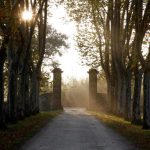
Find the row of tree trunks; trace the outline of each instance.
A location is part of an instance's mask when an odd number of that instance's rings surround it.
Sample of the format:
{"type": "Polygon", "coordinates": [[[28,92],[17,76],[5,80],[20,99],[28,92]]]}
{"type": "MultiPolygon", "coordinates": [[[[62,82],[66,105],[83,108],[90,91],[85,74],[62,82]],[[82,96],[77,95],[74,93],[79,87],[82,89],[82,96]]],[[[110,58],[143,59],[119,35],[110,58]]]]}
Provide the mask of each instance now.
{"type": "MultiPolygon", "coordinates": [[[[122,0],[108,0],[108,4],[103,0],[102,1],[94,0],[90,0],[83,2],[77,1],[76,6],[70,5],[75,3],[71,0],[67,3],[70,7],[71,16],[76,19],[80,22],[87,25],[89,18],[92,18],[92,23],[91,27],[96,31],[92,33],[97,35],[97,39],[96,44],[86,36],[86,31],[84,39],[88,38],[89,42],[100,49],[100,60],[101,66],[105,74],[107,82],[108,88],[108,96],[110,99],[110,110],[114,113],[123,116],[126,120],[130,120],[134,124],[139,124],[141,121],[141,110],[140,112],[141,103],[140,99],[141,95],[142,74],[139,69],[142,68],[144,75],[144,83],[143,87],[144,93],[144,115],[143,128],[150,128],[150,113],[149,115],[150,110],[149,106],[150,102],[149,81],[149,70],[147,66],[150,66],[150,51],[148,60],[143,54],[142,46],[147,30],[149,34],[150,12],[150,0],[145,1],[141,0],[136,0],[132,1],[128,0],[120,1],[122,0]],[[82,13],[83,8],[86,13],[82,13]],[[134,85],[131,84],[134,82],[134,85]],[[71,11],[74,9],[75,11],[71,11]],[[134,90],[132,93],[132,89],[134,90]],[[71,14],[74,13],[74,15],[71,14]]],[[[91,50],[89,44],[84,44],[84,40],[79,39],[79,45],[82,49],[83,57],[87,56],[87,60],[89,59],[87,55],[88,51],[84,49],[89,48],[89,54],[91,54],[91,50]],[[84,54],[83,51],[87,51],[84,54]]],[[[95,65],[95,62],[93,60],[93,64],[95,65]]]]}
{"type": "Polygon", "coordinates": [[[25,113],[24,111],[25,115],[26,117],[27,115],[27,117],[31,115],[31,109],[30,102],[29,93],[30,87],[29,83],[30,85],[29,79],[30,81],[29,76],[29,69],[28,62],[25,66],[25,71],[24,78],[25,82],[24,80],[25,85],[24,86],[25,90],[24,88],[25,94],[24,93],[25,98],[24,96],[25,103],[24,101],[25,113]]]}
{"type": "MultiPolygon", "coordinates": [[[[39,80],[36,73],[31,73],[27,64],[25,68],[23,71],[22,70],[20,77],[13,69],[9,69],[9,79],[8,94],[9,116],[9,120],[12,122],[14,122],[18,120],[19,119],[23,119],[33,114],[35,114],[39,112],[39,100],[38,102],[39,94],[39,80]]],[[[11,68],[11,65],[10,66],[11,68]]]]}
{"type": "MultiPolygon", "coordinates": [[[[121,76],[120,75],[120,79],[113,79],[115,80],[113,81],[116,86],[112,85],[109,85],[109,87],[110,89],[108,94],[110,98],[110,108],[113,113],[123,117],[127,120],[131,121],[132,119],[132,123],[136,124],[141,123],[141,113],[140,109],[141,105],[140,97],[141,89],[142,72],[140,70],[139,72],[135,74],[135,79],[134,77],[135,82],[134,87],[134,93],[135,93],[133,97],[133,102],[131,98],[132,96],[132,91],[131,87],[132,87],[131,83],[133,80],[132,72],[130,71],[127,72],[129,73],[125,76],[121,76]]],[[[119,76],[117,77],[118,78],[119,78],[119,76]]]]}
{"type": "Polygon", "coordinates": [[[31,105],[32,109],[31,107],[32,111],[32,113],[35,114],[39,112],[39,100],[38,102],[39,96],[39,81],[37,77],[37,74],[34,72],[32,72],[31,77],[31,89],[30,94],[31,92],[30,97],[31,105]]]}
{"type": "Polygon", "coordinates": [[[21,72],[19,76],[18,87],[18,104],[17,109],[18,115],[18,119],[22,119],[21,120],[25,118],[25,73],[23,72],[21,72]]]}
{"type": "MultiPolygon", "coordinates": [[[[5,124],[5,116],[7,116],[7,121],[14,123],[15,122],[20,119],[23,119],[31,115],[39,112],[39,94],[40,84],[41,68],[45,52],[45,47],[47,31],[47,16],[48,0],[34,0],[34,2],[29,0],[22,0],[20,1],[5,1],[1,2],[2,4],[0,8],[2,10],[0,26],[0,37],[2,37],[0,40],[0,47],[1,45],[0,52],[0,127],[5,124]],[[8,107],[7,112],[4,112],[4,78],[3,71],[4,71],[5,53],[7,54],[8,67],[5,68],[8,72],[8,87],[5,91],[9,93],[5,96],[7,99],[7,105],[8,107]],[[34,14],[32,20],[25,20],[21,19],[20,13],[24,10],[28,10],[31,9],[34,14]],[[6,35],[8,36],[7,43],[1,44],[1,42],[6,35]],[[10,12],[6,11],[10,9],[10,12]],[[3,49],[5,45],[5,50],[3,49]]],[[[65,46],[64,41],[60,39],[63,39],[63,35],[56,33],[56,40],[58,40],[59,44],[54,44],[50,42],[57,49],[62,46],[65,46]],[[61,37],[59,40],[59,36],[61,37]]],[[[49,55],[54,55],[52,51],[49,55]]],[[[51,38],[50,36],[47,38],[51,38]]]]}
{"type": "Polygon", "coordinates": [[[143,128],[146,129],[150,129],[150,90],[150,60],[150,44],[149,46],[147,58],[145,59],[143,55],[142,54],[142,46],[144,38],[144,37],[146,33],[149,29],[150,17],[150,0],[148,0],[146,4],[145,5],[145,11],[143,5],[145,2],[138,0],[136,1],[135,2],[135,8],[134,10],[136,15],[135,20],[135,32],[136,30],[135,37],[135,54],[137,55],[138,61],[139,62],[141,63],[141,67],[142,67],[144,73],[143,86],[144,99],[143,108],[143,128]],[[144,14],[143,12],[144,9],[144,14]]]}
{"type": "Polygon", "coordinates": [[[15,66],[16,68],[15,64],[12,63],[14,62],[10,62],[9,65],[9,70],[8,85],[8,103],[9,107],[8,105],[9,111],[9,119],[10,121],[15,123],[17,119],[17,113],[16,115],[17,111],[16,113],[17,103],[17,76],[15,66]]]}
{"type": "MultiPolygon", "coordinates": [[[[113,80],[114,84],[114,88],[115,102],[114,107],[113,105],[116,114],[122,116],[127,120],[133,120],[133,123],[138,123],[137,118],[140,122],[139,114],[140,116],[140,101],[141,79],[142,79],[141,75],[137,78],[135,75],[135,83],[134,94],[135,92],[134,99],[133,103],[132,105],[131,94],[131,89],[132,75],[132,71],[130,67],[128,69],[127,64],[124,63],[122,58],[125,58],[124,53],[124,47],[128,47],[129,49],[129,42],[127,42],[127,45],[123,46],[121,45],[123,41],[121,33],[122,26],[120,22],[121,20],[121,11],[120,5],[121,1],[120,0],[116,0],[114,1],[110,0],[111,7],[110,11],[111,11],[110,19],[111,23],[111,45],[112,65],[112,69],[116,71],[112,71],[112,75],[114,76],[113,80]],[[134,108],[131,107],[133,106],[134,108]]],[[[142,42],[140,41],[139,28],[136,32],[135,37],[134,43],[135,41],[135,47],[133,47],[134,51],[135,60],[139,61],[138,60],[137,52],[135,51],[141,50],[141,48],[142,42]]],[[[131,24],[125,24],[128,26],[131,24]]],[[[132,10],[134,15],[135,12],[132,10]]],[[[127,41],[129,37],[127,37],[127,41]]],[[[139,75],[138,73],[137,76],[139,75]]],[[[130,65],[130,61],[129,64],[130,65]]]]}
{"type": "Polygon", "coordinates": [[[126,88],[125,103],[125,119],[130,121],[132,117],[132,112],[131,105],[132,107],[131,96],[131,85],[132,77],[132,73],[130,70],[127,72],[126,79],[126,88]]]}

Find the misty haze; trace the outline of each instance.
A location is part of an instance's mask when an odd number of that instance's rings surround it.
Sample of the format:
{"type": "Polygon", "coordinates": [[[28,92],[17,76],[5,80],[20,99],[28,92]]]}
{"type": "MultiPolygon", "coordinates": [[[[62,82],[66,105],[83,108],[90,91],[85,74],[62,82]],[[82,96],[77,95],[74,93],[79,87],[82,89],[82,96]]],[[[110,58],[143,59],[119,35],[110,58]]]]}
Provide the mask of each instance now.
{"type": "Polygon", "coordinates": [[[150,150],[150,0],[50,0],[0,0],[0,150],[150,150]]]}

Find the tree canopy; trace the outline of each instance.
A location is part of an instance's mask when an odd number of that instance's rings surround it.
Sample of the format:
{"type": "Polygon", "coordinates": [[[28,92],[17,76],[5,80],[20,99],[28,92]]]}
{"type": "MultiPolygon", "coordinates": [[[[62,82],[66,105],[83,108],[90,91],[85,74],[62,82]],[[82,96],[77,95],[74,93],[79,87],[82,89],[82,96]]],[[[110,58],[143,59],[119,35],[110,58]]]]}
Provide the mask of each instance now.
{"type": "Polygon", "coordinates": [[[149,44],[149,40],[146,40],[150,30],[149,26],[150,22],[150,0],[145,1],[113,0],[106,0],[108,1],[100,0],[89,0],[83,1],[63,0],[63,2],[66,6],[71,17],[77,22],[78,32],[77,40],[80,52],[86,64],[91,66],[97,67],[101,67],[104,71],[107,82],[108,92],[110,107],[111,111],[124,117],[125,119],[130,120],[134,123],[141,123],[141,105],[140,101],[141,85],[142,73],[144,73],[144,81],[143,85],[144,97],[143,109],[144,113],[143,128],[150,128],[149,120],[150,120],[149,116],[150,108],[148,95],[150,94],[148,89],[149,81],[149,50],[150,46],[149,44]],[[144,44],[147,44],[147,53],[144,53],[143,50],[144,44]],[[131,83],[134,83],[134,91],[132,92],[132,87],[131,83]]]}

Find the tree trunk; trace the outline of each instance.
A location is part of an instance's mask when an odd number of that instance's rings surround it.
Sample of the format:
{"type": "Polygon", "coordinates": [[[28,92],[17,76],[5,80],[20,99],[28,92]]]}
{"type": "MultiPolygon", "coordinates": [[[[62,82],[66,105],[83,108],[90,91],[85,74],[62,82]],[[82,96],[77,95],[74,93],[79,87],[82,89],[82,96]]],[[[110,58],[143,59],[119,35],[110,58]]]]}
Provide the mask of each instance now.
{"type": "Polygon", "coordinates": [[[116,89],[117,95],[117,100],[116,98],[117,102],[117,115],[122,116],[121,110],[122,112],[122,106],[121,108],[122,104],[122,98],[121,100],[122,89],[122,82],[119,76],[117,78],[117,85],[116,89]]]}
{"type": "Polygon", "coordinates": [[[143,84],[144,99],[143,114],[143,128],[146,129],[150,129],[150,70],[148,69],[147,68],[144,72],[144,80],[143,82],[144,86],[143,84]]]}
{"type": "Polygon", "coordinates": [[[40,83],[38,78],[36,76],[36,113],[39,113],[40,109],[39,111],[39,89],[40,83]]]}
{"type": "Polygon", "coordinates": [[[113,108],[112,110],[113,107],[113,102],[114,104],[113,100],[112,91],[113,86],[112,88],[111,84],[109,80],[107,83],[107,100],[108,98],[107,103],[109,103],[108,110],[113,113],[113,108]]]}
{"type": "Polygon", "coordinates": [[[31,76],[31,85],[30,98],[32,106],[32,113],[35,114],[39,112],[39,82],[37,78],[37,76],[35,72],[33,72],[31,76]]]}
{"type": "Polygon", "coordinates": [[[123,75],[122,74],[121,86],[120,101],[121,102],[120,105],[120,115],[125,118],[126,118],[126,112],[125,114],[127,107],[126,109],[126,104],[128,104],[127,99],[127,81],[125,76],[123,75]]]}
{"type": "Polygon", "coordinates": [[[0,61],[0,129],[2,129],[6,128],[5,122],[4,111],[4,82],[3,73],[3,69],[6,55],[5,57],[5,53],[1,54],[3,53],[0,53],[0,58],[1,56],[0,61]]]}
{"type": "Polygon", "coordinates": [[[126,83],[124,75],[121,75],[118,71],[117,82],[117,86],[116,90],[117,94],[117,115],[122,116],[124,116],[125,103],[126,93],[126,83]]]}
{"type": "Polygon", "coordinates": [[[114,115],[115,113],[117,115],[118,114],[117,109],[118,100],[117,97],[117,84],[118,86],[117,82],[118,82],[116,77],[115,76],[117,73],[115,66],[115,65],[114,61],[112,61],[111,76],[111,95],[112,109],[111,109],[114,115]]]}
{"type": "Polygon", "coordinates": [[[141,71],[137,68],[134,72],[135,81],[134,82],[134,90],[133,101],[132,116],[132,123],[135,124],[141,124],[141,107],[140,109],[141,105],[140,105],[141,89],[142,75],[142,71],[141,71]]]}
{"type": "Polygon", "coordinates": [[[17,114],[16,110],[17,106],[17,78],[16,73],[15,69],[16,71],[16,67],[15,64],[11,61],[13,60],[10,60],[9,65],[9,69],[8,84],[8,97],[9,113],[9,118],[12,123],[16,122],[17,120],[17,114]]]}
{"type": "Polygon", "coordinates": [[[29,95],[29,67],[26,63],[25,69],[24,72],[25,70],[24,75],[24,84],[25,82],[24,89],[25,87],[24,91],[26,92],[24,94],[25,98],[24,96],[25,104],[24,102],[25,106],[24,105],[25,109],[25,116],[30,116],[31,114],[30,98],[29,95]]]}
{"type": "Polygon", "coordinates": [[[132,73],[129,71],[127,71],[126,82],[126,92],[125,107],[125,120],[126,120],[130,121],[131,119],[131,107],[132,109],[131,102],[131,83],[132,73]]]}
{"type": "Polygon", "coordinates": [[[26,117],[31,115],[31,109],[30,94],[30,85],[29,72],[28,68],[26,65],[25,69],[22,70],[19,78],[19,90],[18,95],[19,93],[18,105],[18,109],[19,117],[20,119],[24,119],[26,117]]]}
{"type": "Polygon", "coordinates": [[[30,76],[30,83],[31,85],[30,94],[31,108],[32,114],[35,114],[35,109],[36,101],[35,88],[36,88],[35,79],[34,73],[32,72],[30,76]]]}
{"type": "Polygon", "coordinates": [[[25,73],[22,71],[19,76],[18,87],[18,102],[17,109],[18,115],[18,119],[24,119],[25,115],[25,73]]]}

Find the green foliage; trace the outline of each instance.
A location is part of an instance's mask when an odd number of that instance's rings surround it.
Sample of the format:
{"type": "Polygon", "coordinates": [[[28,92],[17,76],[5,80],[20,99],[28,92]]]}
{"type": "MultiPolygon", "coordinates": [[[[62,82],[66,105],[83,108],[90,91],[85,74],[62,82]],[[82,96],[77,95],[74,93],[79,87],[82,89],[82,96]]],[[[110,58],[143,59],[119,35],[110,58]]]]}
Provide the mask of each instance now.
{"type": "Polygon", "coordinates": [[[67,36],[61,33],[59,33],[49,25],[47,28],[47,32],[46,43],[46,48],[45,57],[49,57],[55,55],[57,53],[60,55],[62,55],[60,50],[62,47],[67,48],[68,48],[68,45],[66,41],[68,39],[67,36]]]}
{"type": "MultiPolygon", "coordinates": [[[[51,25],[47,25],[46,38],[45,49],[44,58],[42,59],[51,59],[52,62],[52,58],[57,54],[62,55],[61,49],[64,47],[64,48],[68,48],[67,39],[68,39],[67,36],[61,33],[58,33],[54,28],[53,29],[51,25]]],[[[40,55],[39,48],[38,42],[39,44],[38,34],[36,33],[33,38],[32,41],[32,58],[34,62],[34,64],[37,64],[40,55]]],[[[48,63],[47,65],[49,65],[48,63]]]]}
{"type": "Polygon", "coordinates": [[[40,93],[47,93],[51,91],[52,91],[52,84],[51,77],[49,73],[43,71],[41,74],[41,78],[40,87],[40,93]]]}
{"type": "Polygon", "coordinates": [[[85,65],[96,68],[100,66],[99,47],[99,43],[97,34],[94,28],[93,23],[91,12],[92,11],[88,1],[78,1],[80,0],[74,1],[73,0],[69,1],[65,0],[64,3],[65,6],[66,4],[66,9],[67,9],[70,16],[76,23],[77,29],[77,35],[75,38],[76,42],[77,40],[77,45],[76,49],[78,50],[80,55],[81,55],[82,63],[85,65]]]}
{"type": "MultiPolygon", "coordinates": [[[[47,29],[46,44],[44,57],[42,65],[42,73],[41,88],[41,92],[46,91],[51,91],[51,73],[52,69],[58,67],[59,65],[59,63],[55,60],[55,56],[57,55],[61,56],[62,54],[62,49],[65,48],[67,49],[68,48],[67,39],[68,39],[65,34],[59,33],[49,25],[48,25],[47,29]],[[43,69],[46,68],[48,69],[43,69]]],[[[36,56],[34,53],[34,57],[36,56]]],[[[35,60],[36,62],[36,59],[35,60]]]]}

